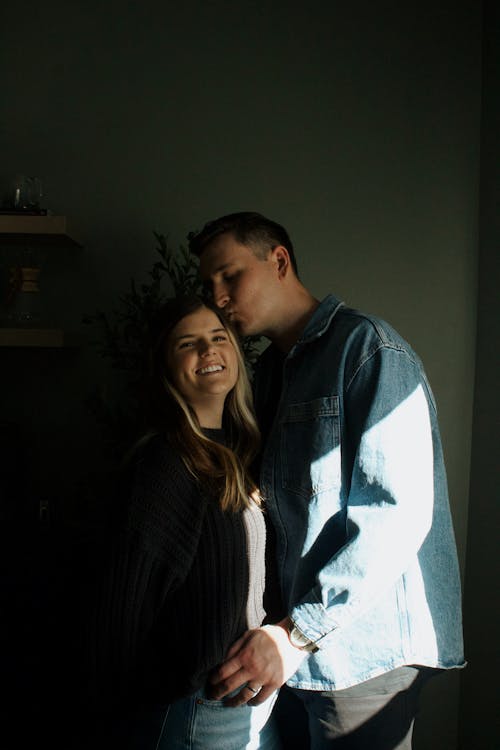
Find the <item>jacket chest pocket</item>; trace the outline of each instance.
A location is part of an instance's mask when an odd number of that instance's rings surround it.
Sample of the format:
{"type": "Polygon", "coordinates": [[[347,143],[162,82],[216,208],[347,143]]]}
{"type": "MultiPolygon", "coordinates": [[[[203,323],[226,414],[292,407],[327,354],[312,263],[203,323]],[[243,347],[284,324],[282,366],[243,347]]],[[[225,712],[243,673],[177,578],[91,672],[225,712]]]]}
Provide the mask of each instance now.
{"type": "Polygon", "coordinates": [[[285,489],[307,498],[340,487],[341,477],[340,423],[338,395],[318,398],[307,402],[290,404],[281,422],[281,461],[282,483],[285,489]]]}

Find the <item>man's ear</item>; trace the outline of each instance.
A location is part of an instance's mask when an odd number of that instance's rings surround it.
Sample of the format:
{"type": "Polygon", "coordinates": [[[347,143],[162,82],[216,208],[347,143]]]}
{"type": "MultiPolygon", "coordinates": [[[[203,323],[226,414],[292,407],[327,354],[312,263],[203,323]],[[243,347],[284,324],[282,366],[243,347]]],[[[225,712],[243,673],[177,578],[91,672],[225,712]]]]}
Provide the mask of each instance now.
{"type": "Polygon", "coordinates": [[[291,266],[289,254],[285,246],[279,245],[273,248],[271,252],[273,259],[277,266],[279,278],[282,279],[286,276],[291,266]]]}

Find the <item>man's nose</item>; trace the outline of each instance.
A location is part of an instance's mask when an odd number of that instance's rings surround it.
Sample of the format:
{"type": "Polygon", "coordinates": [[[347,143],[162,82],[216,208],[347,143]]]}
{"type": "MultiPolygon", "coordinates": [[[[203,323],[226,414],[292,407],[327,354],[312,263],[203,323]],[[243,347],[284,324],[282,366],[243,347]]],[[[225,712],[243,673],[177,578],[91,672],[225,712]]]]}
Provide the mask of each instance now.
{"type": "Polygon", "coordinates": [[[229,300],[229,295],[224,287],[218,287],[214,289],[214,301],[217,306],[223,309],[227,304],[229,300]]]}

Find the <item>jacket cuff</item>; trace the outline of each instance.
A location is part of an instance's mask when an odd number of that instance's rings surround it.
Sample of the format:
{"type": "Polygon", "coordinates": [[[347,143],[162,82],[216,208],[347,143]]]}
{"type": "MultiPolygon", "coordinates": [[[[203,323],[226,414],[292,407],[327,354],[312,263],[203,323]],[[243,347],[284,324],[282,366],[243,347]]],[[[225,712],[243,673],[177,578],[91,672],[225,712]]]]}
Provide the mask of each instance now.
{"type": "Polygon", "coordinates": [[[290,613],[290,617],[299,629],[309,640],[313,642],[321,649],[322,645],[321,641],[334,630],[338,626],[331,620],[322,604],[318,603],[313,604],[309,603],[305,603],[296,606],[290,613]]]}

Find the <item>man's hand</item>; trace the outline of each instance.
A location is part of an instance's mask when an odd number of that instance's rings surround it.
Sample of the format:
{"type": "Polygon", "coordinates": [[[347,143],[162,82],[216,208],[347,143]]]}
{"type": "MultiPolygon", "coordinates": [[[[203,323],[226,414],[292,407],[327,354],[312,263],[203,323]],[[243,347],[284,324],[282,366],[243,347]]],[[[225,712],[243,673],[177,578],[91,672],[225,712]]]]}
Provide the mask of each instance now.
{"type": "Polygon", "coordinates": [[[294,673],[307,654],[296,648],[290,643],[287,632],[281,624],[264,626],[248,631],[232,645],[224,662],[210,678],[212,688],[209,693],[213,699],[220,699],[245,684],[241,691],[225,702],[230,706],[237,706],[247,703],[252,706],[262,703],[294,673]]]}

